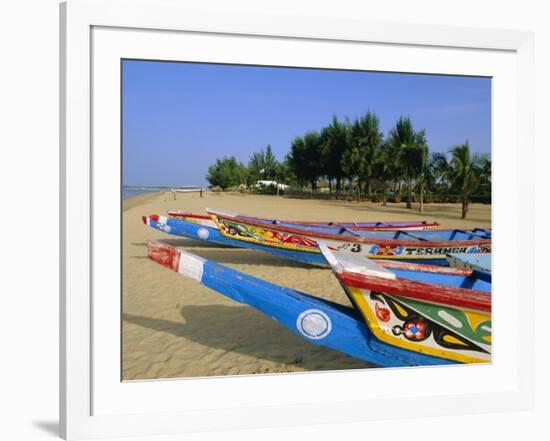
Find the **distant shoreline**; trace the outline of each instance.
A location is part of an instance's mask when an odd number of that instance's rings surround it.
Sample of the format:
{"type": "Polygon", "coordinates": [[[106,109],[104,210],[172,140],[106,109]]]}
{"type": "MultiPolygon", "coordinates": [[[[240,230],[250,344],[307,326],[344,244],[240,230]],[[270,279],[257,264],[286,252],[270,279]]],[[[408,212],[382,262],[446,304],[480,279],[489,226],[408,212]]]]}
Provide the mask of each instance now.
{"type": "Polygon", "coordinates": [[[122,211],[126,211],[130,209],[147,203],[154,200],[159,195],[163,193],[162,191],[151,191],[147,192],[144,192],[127,196],[128,197],[123,197],[122,204],[122,211]]]}
{"type": "Polygon", "coordinates": [[[164,191],[168,191],[166,190],[153,189],[137,188],[131,188],[123,187],[122,192],[122,199],[126,200],[126,199],[137,196],[143,194],[152,194],[164,191]]]}

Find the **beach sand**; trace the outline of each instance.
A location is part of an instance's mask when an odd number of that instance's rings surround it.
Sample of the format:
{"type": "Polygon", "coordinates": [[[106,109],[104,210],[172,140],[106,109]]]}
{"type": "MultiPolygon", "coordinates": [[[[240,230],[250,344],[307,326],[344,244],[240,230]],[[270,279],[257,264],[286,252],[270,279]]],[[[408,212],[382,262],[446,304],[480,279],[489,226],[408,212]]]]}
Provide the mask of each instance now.
{"type": "Polygon", "coordinates": [[[224,209],[251,215],[299,220],[378,221],[435,220],[446,228],[490,227],[491,205],[472,204],[467,221],[460,220],[460,204],[425,204],[425,214],[419,215],[416,204],[408,211],[404,203],[385,206],[380,204],[333,201],[304,200],[267,196],[207,192],[202,199],[195,193],[177,195],[176,201],[171,194],[158,193],[134,196],[123,202],[123,380],[232,375],[367,368],[372,366],[367,363],[310,343],[252,308],[242,305],[162,267],[147,258],[147,241],[159,240],[260,278],[347,305],[349,301],[330,270],[312,267],[272,256],[266,253],[210,245],[201,241],[171,236],[152,229],[142,223],[141,216],[151,214],[165,215],[168,210],[182,210],[203,214],[205,208],[224,209]]]}

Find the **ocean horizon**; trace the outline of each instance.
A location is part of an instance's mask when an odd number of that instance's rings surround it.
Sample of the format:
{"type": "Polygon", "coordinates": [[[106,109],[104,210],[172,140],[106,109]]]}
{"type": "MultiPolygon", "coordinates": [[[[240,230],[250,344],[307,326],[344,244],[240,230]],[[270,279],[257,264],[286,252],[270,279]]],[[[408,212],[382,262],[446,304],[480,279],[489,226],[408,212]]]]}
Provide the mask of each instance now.
{"type": "Polygon", "coordinates": [[[141,194],[162,192],[165,191],[170,191],[171,188],[190,189],[198,189],[202,187],[191,185],[182,185],[184,186],[166,187],[155,187],[123,186],[122,189],[122,198],[124,199],[141,194]]]}
{"type": "Polygon", "coordinates": [[[125,199],[129,197],[130,197],[142,194],[159,192],[164,190],[154,189],[145,189],[127,188],[123,187],[122,190],[122,198],[125,199]]]}

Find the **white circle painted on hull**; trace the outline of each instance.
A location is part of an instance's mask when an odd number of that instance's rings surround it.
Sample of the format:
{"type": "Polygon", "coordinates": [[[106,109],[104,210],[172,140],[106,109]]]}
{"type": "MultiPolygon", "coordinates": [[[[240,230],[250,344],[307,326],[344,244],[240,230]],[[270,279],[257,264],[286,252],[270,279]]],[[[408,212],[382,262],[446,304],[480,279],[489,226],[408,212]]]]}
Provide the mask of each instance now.
{"type": "Polygon", "coordinates": [[[332,329],[331,321],[327,314],[320,310],[316,309],[310,309],[303,312],[298,316],[296,324],[297,328],[301,334],[310,339],[316,340],[324,338],[329,335],[332,329]]]}
{"type": "Polygon", "coordinates": [[[208,239],[209,235],[209,231],[208,230],[204,228],[199,228],[197,232],[198,237],[205,240],[208,239]]]}

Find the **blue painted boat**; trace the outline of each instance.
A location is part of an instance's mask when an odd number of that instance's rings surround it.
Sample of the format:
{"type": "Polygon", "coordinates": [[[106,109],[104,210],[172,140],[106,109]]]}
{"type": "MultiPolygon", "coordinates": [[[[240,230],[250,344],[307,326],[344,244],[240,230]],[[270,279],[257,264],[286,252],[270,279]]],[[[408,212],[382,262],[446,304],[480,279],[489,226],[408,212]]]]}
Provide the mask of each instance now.
{"type": "MultiPolygon", "coordinates": [[[[399,230],[408,231],[415,231],[432,230],[440,225],[434,221],[410,221],[364,222],[332,221],[328,222],[320,221],[306,221],[286,220],[240,215],[244,219],[270,224],[279,225],[285,227],[292,227],[321,232],[326,231],[337,231],[342,229],[357,230],[384,231],[395,231],[399,230]]],[[[209,215],[202,215],[181,211],[169,210],[168,216],[191,222],[198,223],[209,226],[215,226],[216,224],[209,215]]]]}
{"type": "Polygon", "coordinates": [[[215,228],[207,224],[183,220],[180,218],[155,215],[143,216],[143,222],[151,227],[172,235],[187,237],[230,246],[257,250],[309,264],[326,266],[327,262],[321,253],[317,244],[319,240],[327,242],[332,248],[345,251],[355,252],[373,259],[395,260],[449,266],[445,254],[454,251],[462,251],[470,253],[490,252],[491,247],[490,230],[448,230],[411,232],[407,231],[383,231],[361,232],[362,238],[345,233],[339,234],[330,234],[306,235],[302,229],[299,234],[276,230],[279,226],[265,225],[261,223],[250,225],[234,221],[217,212],[213,217],[217,223],[215,228]]]}
{"type": "Polygon", "coordinates": [[[199,224],[182,220],[177,218],[152,215],[142,217],[143,222],[150,227],[168,234],[188,238],[201,240],[207,242],[228,246],[255,250],[265,252],[279,257],[317,266],[327,266],[327,262],[321,253],[317,252],[306,252],[275,247],[268,247],[258,244],[240,241],[229,237],[223,236],[217,227],[211,227],[203,224],[199,224]]]}
{"type": "Polygon", "coordinates": [[[457,363],[455,361],[399,347],[380,340],[371,331],[360,314],[354,309],[337,304],[294,290],[267,282],[184,251],[159,242],[149,242],[148,247],[148,255],[150,259],[199,283],[237,302],[251,306],[312,343],[333,349],[382,367],[391,367],[429,365],[445,365],[457,363]]]}
{"type": "Polygon", "coordinates": [[[336,233],[284,226],[249,220],[235,214],[207,209],[208,213],[216,223],[220,232],[223,236],[254,244],[298,251],[320,253],[318,241],[326,242],[332,249],[356,253],[370,259],[395,260],[448,266],[446,255],[450,253],[491,253],[491,230],[477,228],[470,230],[453,229],[449,230],[419,231],[412,232],[403,230],[391,231],[375,231],[342,229],[336,233]]]}
{"type": "Polygon", "coordinates": [[[380,340],[397,347],[464,363],[485,363],[491,361],[491,315],[492,301],[490,281],[485,280],[474,270],[389,261],[374,262],[359,255],[331,250],[325,243],[319,243],[320,248],[351,301],[364,318],[373,334],[380,340]]]}

